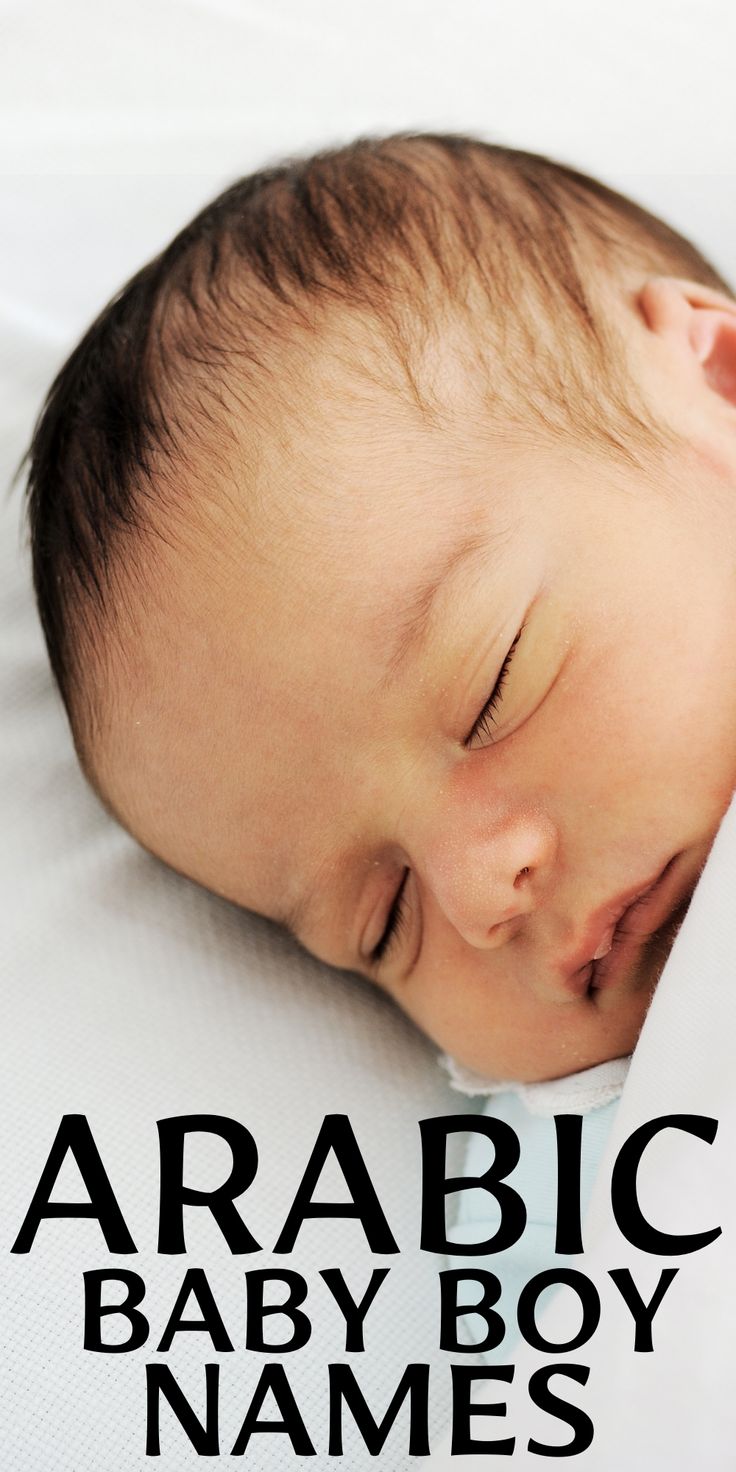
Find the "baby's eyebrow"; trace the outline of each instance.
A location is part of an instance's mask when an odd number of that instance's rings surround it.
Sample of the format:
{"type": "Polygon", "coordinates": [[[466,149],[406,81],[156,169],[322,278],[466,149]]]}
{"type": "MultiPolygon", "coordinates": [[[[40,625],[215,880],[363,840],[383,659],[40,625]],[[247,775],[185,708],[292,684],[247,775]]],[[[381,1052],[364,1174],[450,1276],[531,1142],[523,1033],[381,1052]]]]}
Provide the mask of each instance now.
{"type": "MultiPolygon", "coordinates": [[[[442,555],[402,598],[402,612],[397,616],[393,609],[389,614],[384,608],[373,624],[371,632],[381,642],[389,626],[393,634],[383,674],[376,687],[379,692],[389,689],[412,653],[416,654],[425,641],[430,628],[438,594],[446,582],[467,560],[480,551],[484,552],[484,572],[490,572],[497,563],[497,555],[507,540],[508,529],[494,537],[486,526],[463,532],[454,543],[442,548],[442,555]]],[[[319,877],[319,873],[305,887],[299,899],[276,919],[297,942],[306,949],[299,932],[307,928],[307,922],[321,907],[319,877]]],[[[336,867],[343,869],[345,865],[337,862],[336,867]]]]}
{"type": "Polygon", "coordinates": [[[383,673],[376,689],[385,692],[393,685],[410,655],[419,653],[426,639],[435,610],[437,596],[447,579],[471,556],[483,548],[489,555],[492,551],[488,528],[484,527],[464,534],[457,542],[442,550],[442,557],[402,599],[402,611],[397,615],[394,609],[389,612],[382,610],[372,629],[380,645],[386,637],[389,625],[393,635],[383,673]]]}
{"type": "Polygon", "coordinates": [[[324,909],[320,903],[320,879],[323,869],[328,866],[328,861],[321,864],[314,879],[306,885],[299,899],[285,911],[274,917],[275,921],[283,927],[301,947],[309,953],[309,949],[300,933],[310,928],[318,911],[324,909]]]}

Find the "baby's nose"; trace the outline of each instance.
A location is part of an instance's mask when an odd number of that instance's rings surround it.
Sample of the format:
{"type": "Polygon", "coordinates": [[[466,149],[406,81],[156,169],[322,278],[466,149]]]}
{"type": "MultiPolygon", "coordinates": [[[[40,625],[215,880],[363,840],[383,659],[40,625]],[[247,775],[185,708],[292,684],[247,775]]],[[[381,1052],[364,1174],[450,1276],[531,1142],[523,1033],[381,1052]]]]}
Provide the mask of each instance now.
{"type": "Polygon", "coordinates": [[[508,823],[474,839],[466,837],[451,844],[446,840],[428,855],[427,880],[437,902],[448,920],[470,945],[484,949],[493,949],[504,944],[518,932],[526,917],[538,908],[556,846],[553,826],[541,820],[508,823]]]}

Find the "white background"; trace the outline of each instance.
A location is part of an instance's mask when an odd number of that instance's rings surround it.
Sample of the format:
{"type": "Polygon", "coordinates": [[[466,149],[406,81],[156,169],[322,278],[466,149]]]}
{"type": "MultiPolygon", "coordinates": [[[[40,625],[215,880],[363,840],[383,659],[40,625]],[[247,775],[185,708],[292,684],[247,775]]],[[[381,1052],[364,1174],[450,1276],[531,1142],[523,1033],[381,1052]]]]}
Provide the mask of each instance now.
{"type": "Polygon", "coordinates": [[[3,0],[0,10],[1,291],[44,313],[62,337],[86,318],[215,191],[238,175],[279,157],[350,139],[358,133],[408,128],[480,132],[488,140],[543,152],[603,177],[667,216],[729,272],[736,264],[736,8],[727,0],[452,0],[371,0],[310,0],[3,0]]]}

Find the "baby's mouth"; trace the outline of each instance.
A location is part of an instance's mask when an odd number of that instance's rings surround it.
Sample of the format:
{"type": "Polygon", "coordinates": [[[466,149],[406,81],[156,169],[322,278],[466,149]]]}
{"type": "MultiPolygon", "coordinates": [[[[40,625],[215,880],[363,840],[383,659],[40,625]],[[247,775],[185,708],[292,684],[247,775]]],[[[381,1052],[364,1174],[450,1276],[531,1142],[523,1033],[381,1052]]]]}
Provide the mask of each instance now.
{"type": "Polygon", "coordinates": [[[671,900],[671,886],[664,884],[675,861],[673,859],[656,883],[642,898],[627,909],[613,930],[599,946],[596,955],[590,963],[591,970],[587,992],[588,997],[613,985],[624,976],[644,946],[649,946],[657,974],[652,979],[654,985],[658,982],[690,904],[695,887],[694,882],[672,906],[671,900]],[[659,919],[665,904],[664,918],[659,919]]]}

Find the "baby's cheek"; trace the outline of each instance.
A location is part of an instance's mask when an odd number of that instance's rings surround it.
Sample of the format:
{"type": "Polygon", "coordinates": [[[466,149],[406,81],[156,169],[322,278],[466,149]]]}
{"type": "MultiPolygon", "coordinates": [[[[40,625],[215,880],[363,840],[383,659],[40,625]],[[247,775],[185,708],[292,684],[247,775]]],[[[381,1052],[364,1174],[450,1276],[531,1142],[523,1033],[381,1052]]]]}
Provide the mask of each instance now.
{"type": "Polygon", "coordinates": [[[720,637],[717,645],[710,644],[705,630],[700,657],[688,647],[690,658],[684,672],[678,670],[677,700],[671,696],[664,730],[659,739],[663,759],[669,757],[673,780],[681,783],[680,790],[673,795],[686,808],[688,792],[719,809],[725,807],[736,786],[736,628],[733,640],[724,643],[720,637]]]}

